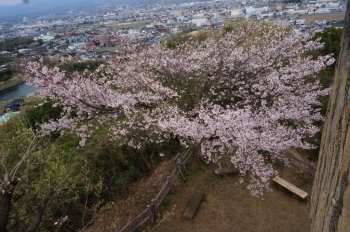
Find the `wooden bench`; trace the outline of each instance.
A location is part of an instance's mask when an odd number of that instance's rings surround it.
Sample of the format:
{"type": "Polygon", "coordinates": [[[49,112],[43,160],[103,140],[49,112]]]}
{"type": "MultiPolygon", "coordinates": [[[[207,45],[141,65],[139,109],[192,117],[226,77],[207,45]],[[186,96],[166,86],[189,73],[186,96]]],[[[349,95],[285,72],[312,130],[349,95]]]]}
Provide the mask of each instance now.
{"type": "Polygon", "coordinates": [[[239,173],[239,169],[237,168],[231,167],[227,167],[225,168],[220,168],[215,170],[215,173],[219,175],[224,175],[235,174],[239,173]]]}
{"type": "Polygon", "coordinates": [[[284,187],[286,189],[295,195],[299,197],[304,200],[308,195],[308,193],[299,188],[292,184],[282,178],[278,176],[277,175],[274,179],[273,177],[273,181],[280,186],[284,187]]]}
{"type": "Polygon", "coordinates": [[[197,190],[192,198],[189,203],[183,215],[185,218],[189,219],[193,219],[195,214],[196,213],[203,198],[204,197],[204,193],[201,191],[197,190]]]}

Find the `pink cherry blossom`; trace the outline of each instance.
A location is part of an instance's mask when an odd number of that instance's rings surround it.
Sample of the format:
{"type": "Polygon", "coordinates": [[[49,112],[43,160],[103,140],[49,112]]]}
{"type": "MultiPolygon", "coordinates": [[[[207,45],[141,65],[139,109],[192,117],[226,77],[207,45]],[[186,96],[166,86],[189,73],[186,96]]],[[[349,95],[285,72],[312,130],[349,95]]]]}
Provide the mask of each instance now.
{"type": "Polygon", "coordinates": [[[315,76],[319,71],[335,61],[331,56],[321,56],[314,60],[306,53],[323,47],[320,42],[310,40],[311,36],[303,34],[296,34],[284,27],[248,21],[237,25],[232,32],[217,30],[203,42],[192,40],[180,44],[174,49],[168,49],[161,45],[154,45],[140,49],[135,45],[125,46],[124,54],[108,57],[107,63],[102,65],[94,72],[75,73],[68,75],[56,67],[51,69],[43,66],[41,62],[29,62],[25,64],[26,82],[36,86],[42,86],[38,96],[44,99],[49,98],[56,101],[63,109],[62,118],[42,125],[43,134],[57,130],[64,131],[68,129],[76,132],[82,139],[80,145],[84,145],[97,124],[110,126],[110,138],[123,140],[130,146],[140,148],[146,142],[162,142],[166,139],[177,137],[183,147],[196,146],[200,147],[203,158],[208,162],[216,162],[224,155],[230,155],[233,166],[239,168],[241,175],[249,175],[251,180],[248,187],[253,195],[261,195],[264,189],[269,190],[268,179],[277,173],[269,161],[279,160],[288,163],[282,151],[290,147],[313,148],[302,139],[313,135],[319,130],[313,123],[323,119],[319,112],[320,108],[319,97],[329,94],[330,89],[323,89],[315,76]],[[127,120],[119,120],[120,115],[126,116],[127,120]],[[72,117],[72,112],[76,113],[77,117],[72,117]]]}

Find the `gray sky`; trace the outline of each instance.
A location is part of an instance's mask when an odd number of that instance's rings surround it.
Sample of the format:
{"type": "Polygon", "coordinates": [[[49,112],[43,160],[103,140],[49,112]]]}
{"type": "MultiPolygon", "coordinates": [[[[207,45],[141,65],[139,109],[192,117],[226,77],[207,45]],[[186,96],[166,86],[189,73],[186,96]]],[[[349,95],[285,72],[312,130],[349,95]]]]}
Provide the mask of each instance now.
{"type": "Polygon", "coordinates": [[[0,0],[0,5],[14,5],[20,3],[22,3],[22,0],[0,0]]]}

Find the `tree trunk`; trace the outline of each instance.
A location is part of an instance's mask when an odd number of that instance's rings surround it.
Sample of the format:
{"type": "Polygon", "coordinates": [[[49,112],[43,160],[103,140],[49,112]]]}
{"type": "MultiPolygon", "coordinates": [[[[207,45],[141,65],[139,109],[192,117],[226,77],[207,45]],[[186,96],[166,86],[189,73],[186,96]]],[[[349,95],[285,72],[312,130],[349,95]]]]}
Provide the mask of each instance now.
{"type": "Polygon", "coordinates": [[[42,218],[43,215],[47,205],[52,195],[53,195],[55,191],[55,187],[50,187],[52,188],[48,189],[44,198],[37,206],[37,211],[36,216],[33,223],[30,226],[27,230],[26,232],[34,232],[39,226],[41,222],[42,218]]]}
{"type": "Polygon", "coordinates": [[[350,176],[350,66],[350,43],[350,0],[347,0],[347,6],[340,53],[337,62],[334,81],[325,124],[322,135],[319,160],[312,192],[311,203],[311,232],[346,231],[350,231],[350,188],[349,184],[350,176]]]}
{"type": "Polygon", "coordinates": [[[11,209],[11,207],[12,193],[6,190],[8,189],[5,185],[7,184],[5,183],[4,182],[3,186],[0,191],[0,231],[3,232],[7,232],[6,226],[7,224],[11,209]]]}

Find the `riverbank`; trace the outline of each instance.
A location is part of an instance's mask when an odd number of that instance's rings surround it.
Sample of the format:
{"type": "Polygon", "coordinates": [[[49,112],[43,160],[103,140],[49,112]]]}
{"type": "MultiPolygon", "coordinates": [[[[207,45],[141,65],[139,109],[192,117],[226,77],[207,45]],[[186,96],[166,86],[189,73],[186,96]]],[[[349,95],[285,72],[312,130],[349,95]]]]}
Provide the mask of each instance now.
{"type": "Polygon", "coordinates": [[[29,94],[36,92],[38,88],[28,85],[22,82],[18,84],[16,82],[12,82],[14,86],[0,91],[0,102],[6,102],[6,103],[12,100],[19,98],[24,98],[29,94]]]}
{"type": "Polygon", "coordinates": [[[17,75],[6,81],[0,82],[0,91],[8,89],[12,87],[14,87],[22,84],[25,82],[19,77],[21,76],[17,75]]]}

